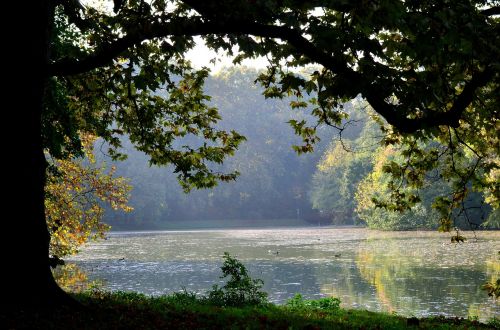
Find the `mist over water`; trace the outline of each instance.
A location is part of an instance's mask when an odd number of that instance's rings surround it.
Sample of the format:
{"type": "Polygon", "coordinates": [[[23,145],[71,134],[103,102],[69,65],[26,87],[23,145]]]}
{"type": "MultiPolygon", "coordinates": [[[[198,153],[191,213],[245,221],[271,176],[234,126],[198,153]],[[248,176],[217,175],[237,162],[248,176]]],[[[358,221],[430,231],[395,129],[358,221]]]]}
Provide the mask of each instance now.
{"type": "Polygon", "coordinates": [[[240,259],[248,268],[252,276],[265,280],[264,290],[268,292],[270,300],[282,304],[296,293],[301,293],[305,298],[340,297],[343,307],[392,312],[404,315],[426,316],[439,314],[464,317],[477,316],[483,320],[495,316],[500,318],[500,304],[492,300],[480,287],[485,282],[500,277],[500,261],[497,254],[500,249],[500,232],[477,232],[477,241],[472,233],[465,234],[469,239],[463,244],[450,244],[450,234],[431,232],[382,232],[356,228],[309,228],[178,231],[148,232],[112,232],[107,240],[90,244],[77,255],[67,260],[75,263],[88,273],[90,279],[102,279],[106,289],[115,290],[136,291],[153,295],[166,294],[185,289],[203,294],[215,284],[224,283],[219,277],[222,255],[226,251],[240,259]]]}

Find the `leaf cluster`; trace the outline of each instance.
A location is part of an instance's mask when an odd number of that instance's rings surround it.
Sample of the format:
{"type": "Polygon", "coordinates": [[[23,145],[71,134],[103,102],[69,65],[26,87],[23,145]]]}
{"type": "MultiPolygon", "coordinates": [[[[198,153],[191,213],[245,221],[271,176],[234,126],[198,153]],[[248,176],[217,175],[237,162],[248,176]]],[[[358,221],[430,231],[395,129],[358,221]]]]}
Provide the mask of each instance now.
{"type": "Polygon", "coordinates": [[[267,303],[267,293],[261,290],[264,283],[261,279],[252,279],[249,275],[245,265],[231,255],[226,251],[223,256],[224,262],[221,268],[223,274],[222,274],[221,278],[228,278],[227,281],[222,288],[215,284],[210,292],[209,290],[207,299],[213,304],[219,306],[232,306],[237,307],[253,305],[262,305],[267,303]]]}
{"type": "Polygon", "coordinates": [[[52,171],[47,172],[47,182],[45,188],[45,211],[47,226],[51,237],[49,254],[59,258],[76,253],[79,247],[91,239],[104,238],[105,232],[111,227],[103,222],[104,206],[108,205],[111,209],[129,212],[133,209],[128,204],[129,194],[131,187],[125,178],[115,176],[116,167],[106,168],[105,164],[97,164],[93,154],[94,137],[87,135],[82,135],[83,146],[86,158],[52,159],[52,171]]]}

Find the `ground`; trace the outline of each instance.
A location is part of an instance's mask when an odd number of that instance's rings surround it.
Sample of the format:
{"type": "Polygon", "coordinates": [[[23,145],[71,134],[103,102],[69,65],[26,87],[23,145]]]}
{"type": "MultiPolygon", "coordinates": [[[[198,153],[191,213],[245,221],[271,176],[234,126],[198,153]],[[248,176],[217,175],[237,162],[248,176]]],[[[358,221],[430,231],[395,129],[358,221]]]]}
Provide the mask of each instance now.
{"type": "Polygon", "coordinates": [[[0,316],[0,327],[4,329],[157,329],[409,329],[500,329],[500,320],[495,319],[485,323],[467,319],[438,317],[417,319],[387,314],[356,310],[324,310],[320,308],[295,308],[271,304],[262,306],[232,307],[217,307],[192,298],[190,295],[151,297],[134,293],[112,293],[96,291],[74,295],[82,305],[81,309],[76,310],[63,307],[49,312],[35,312],[21,311],[6,315],[4,311],[0,316]]]}

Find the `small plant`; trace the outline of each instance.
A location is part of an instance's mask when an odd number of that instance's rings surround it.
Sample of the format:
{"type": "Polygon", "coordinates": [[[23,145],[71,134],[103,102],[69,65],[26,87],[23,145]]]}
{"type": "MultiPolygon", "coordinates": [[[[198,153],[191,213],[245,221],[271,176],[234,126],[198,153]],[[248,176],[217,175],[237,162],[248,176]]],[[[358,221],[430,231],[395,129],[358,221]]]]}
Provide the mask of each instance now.
{"type": "Polygon", "coordinates": [[[300,309],[305,307],[306,305],[304,300],[301,294],[298,293],[293,296],[293,297],[286,301],[286,306],[293,309],[300,309]]]}
{"type": "Polygon", "coordinates": [[[477,315],[470,315],[466,318],[470,321],[473,322],[479,322],[479,316],[477,315]]]}
{"type": "Polygon", "coordinates": [[[187,306],[195,304],[199,302],[198,296],[193,292],[189,291],[184,287],[182,287],[182,291],[178,292],[175,292],[168,297],[172,300],[171,301],[178,305],[185,306],[187,306]]]}
{"type": "Polygon", "coordinates": [[[340,299],[333,297],[327,297],[325,298],[321,298],[317,300],[312,300],[310,301],[311,307],[312,307],[326,311],[333,312],[339,311],[340,307],[340,303],[341,303],[340,299]]]}
{"type": "Polygon", "coordinates": [[[500,318],[494,317],[490,319],[489,319],[487,323],[490,327],[491,326],[496,329],[500,329],[500,318]]]}
{"type": "Polygon", "coordinates": [[[297,310],[305,309],[303,310],[312,309],[320,310],[331,313],[335,313],[339,311],[341,302],[339,298],[331,297],[321,298],[317,300],[304,300],[301,294],[296,294],[295,296],[287,301],[285,305],[292,309],[297,310]]]}
{"type": "Polygon", "coordinates": [[[219,306],[230,306],[237,307],[255,305],[262,305],[267,303],[267,293],[262,291],[261,290],[264,283],[261,279],[252,279],[248,274],[246,267],[238,260],[230,255],[229,253],[225,252],[223,258],[224,258],[224,262],[221,268],[223,274],[220,278],[229,278],[223,287],[219,287],[218,285],[214,285],[212,289],[208,294],[208,299],[210,303],[219,306]]]}

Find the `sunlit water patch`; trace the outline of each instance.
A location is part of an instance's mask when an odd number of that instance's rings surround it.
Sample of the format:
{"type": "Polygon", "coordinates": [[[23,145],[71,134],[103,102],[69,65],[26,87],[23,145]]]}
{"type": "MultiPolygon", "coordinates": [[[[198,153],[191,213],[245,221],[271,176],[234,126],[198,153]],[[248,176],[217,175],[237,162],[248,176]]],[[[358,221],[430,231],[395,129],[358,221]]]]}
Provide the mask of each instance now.
{"type": "Polygon", "coordinates": [[[500,263],[497,256],[500,246],[500,232],[479,232],[477,240],[466,234],[470,239],[464,244],[450,244],[450,235],[434,232],[381,232],[355,228],[332,229],[328,228],[301,228],[293,229],[183,231],[171,232],[130,232],[112,233],[107,240],[89,245],[78,255],[70,259],[87,272],[90,278],[103,280],[107,288],[113,290],[139,291],[148,294],[157,295],[179,291],[183,288],[200,293],[206,292],[215,284],[223,284],[219,277],[223,253],[227,251],[245,263],[253,277],[263,279],[271,301],[281,304],[298,292],[308,299],[332,296],[341,298],[343,306],[418,316],[444,314],[464,317],[475,316],[485,319],[495,316],[500,317],[500,304],[492,300],[479,288],[483,283],[500,277],[500,263]]]}

